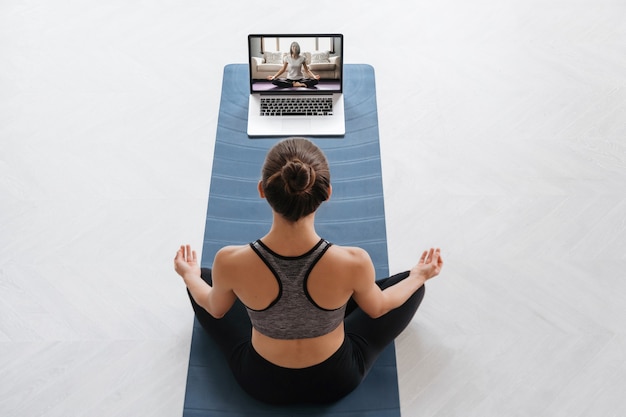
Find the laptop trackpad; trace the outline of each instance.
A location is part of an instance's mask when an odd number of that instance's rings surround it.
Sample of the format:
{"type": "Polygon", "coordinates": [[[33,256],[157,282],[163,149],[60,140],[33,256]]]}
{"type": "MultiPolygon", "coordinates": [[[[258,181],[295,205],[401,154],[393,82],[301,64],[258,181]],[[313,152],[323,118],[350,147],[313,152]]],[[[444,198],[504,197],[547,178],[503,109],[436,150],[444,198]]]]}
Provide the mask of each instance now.
{"type": "Polygon", "coordinates": [[[302,134],[310,129],[311,121],[306,119],[292,119],[294,120],[287,119],[282,120],[282,128],[283,132],[287,133],[292,132],[292,134],[302,134]]]}

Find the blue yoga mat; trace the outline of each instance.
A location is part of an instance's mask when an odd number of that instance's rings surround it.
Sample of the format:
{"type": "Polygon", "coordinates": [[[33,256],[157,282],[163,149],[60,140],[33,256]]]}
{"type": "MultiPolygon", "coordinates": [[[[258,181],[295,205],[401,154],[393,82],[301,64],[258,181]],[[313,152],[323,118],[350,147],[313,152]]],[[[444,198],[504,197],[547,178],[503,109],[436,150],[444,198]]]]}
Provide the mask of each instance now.
{"type": "MultiPolygon", "coordinates": [[[[346,136],[334,138],[311,138],[324,152],[329,160],[333,193],[331,199],[323,204],[316,215],[316,228],[319,234],[335,244],[362,247],[368,251],[374,263],[378,280],[389,275],[388,265],[374,71],[370,65],[345,65],[344,82],[346,125],[346,136]]],[[[202,254],[202,266],[210,268],[215,254],[222,246],[246,244],[266,234],[271,225],[272,215],[267,202],[259,198],[257,190],[261,167],[267,152],[280,138],[251,138],[247,137],[248,69],[243,63],[225,66],[202,254]]],[[[204,416],[242,417],[269,416],[275,417],[301,415],[305,416],[380,417],[398,417],[400,413],[395,351],[393,344],[385,350],[361,385],[344,399],[331,405],[272,406],[254,400],[239,388],[216,345],[195,320],[194,324],[183,415],[187,417],[204,416]]]]}

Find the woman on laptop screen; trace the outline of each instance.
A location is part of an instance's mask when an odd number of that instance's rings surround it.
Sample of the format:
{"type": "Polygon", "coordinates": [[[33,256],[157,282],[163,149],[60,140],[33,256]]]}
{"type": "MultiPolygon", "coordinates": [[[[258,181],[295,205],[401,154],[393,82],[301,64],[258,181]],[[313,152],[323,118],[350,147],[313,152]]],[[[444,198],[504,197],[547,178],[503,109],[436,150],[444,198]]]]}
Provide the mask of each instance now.
{"type": "Polygon", "coordinates": [[[261,401],[276,404],[333,402],[348,394],[361,383],[379,355],[410,323],[424,296],[424,283],[439,274],[443,264],[439,249],[424,251],[416,265],[407,271],[376,282],[374,264],[364,249],[331,244],[316,233],[314,218],[318,207],[331,196],[330,172],[325,155],[312,141],[300,138],[290,138],[277,143],[267,154],[258,186],[260,197],[266,199],[273,211],[273,224],[265,236],[247,245],[224,247],[216,254],[212,269],[200,268],[195,251],[188,245],[181,246],[174,259],[175,269],[185,282],[197,319],[223,352],[236,380],[247,393],[261,401]]]}
{"type": "Polygon", "coordinates": [[[275,75],[266,77],[275,85],[282,88],[297,87],[304,87],[311,88],[315,86],[320,78],[320,76],[311,72],[306,63],[306,57],[301,55],[300,45],[296,42],[292,42],[290,46],[290,52],[283,58],[283,66],[275,75]],[[287,70],[287,79],[279,79],[279,76],[283,74],[287,70]],[[305,77],[304,74],[308,74],[310,78],[305,77]]]}

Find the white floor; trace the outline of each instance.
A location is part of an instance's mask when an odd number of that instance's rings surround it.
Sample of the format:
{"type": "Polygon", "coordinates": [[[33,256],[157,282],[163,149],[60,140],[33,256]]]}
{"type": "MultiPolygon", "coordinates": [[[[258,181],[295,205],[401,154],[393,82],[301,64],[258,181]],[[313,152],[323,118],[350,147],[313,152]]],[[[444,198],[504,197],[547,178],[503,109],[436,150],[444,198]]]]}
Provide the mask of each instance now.
{"type": "Polygon", "coordinates": [[[626,226],[626,2],[609,0],[341,1],[295,2],[290,16],[284,7],[261,2],[184,0],[138,1],[0,0],[0,416],[181,416],[192,320],[183,285],[171,268],[176,247],[183,241],[201,247],[223,66],[246,61],[246,35],[251,32],[344,32],[347,63],[368,63],[375,66],[391,270],[409,268],[425,246],[442,246],[446,263],[442,276],[430,284],[421,310],[397,344],[403,416],[626,416],[626,226]]]}

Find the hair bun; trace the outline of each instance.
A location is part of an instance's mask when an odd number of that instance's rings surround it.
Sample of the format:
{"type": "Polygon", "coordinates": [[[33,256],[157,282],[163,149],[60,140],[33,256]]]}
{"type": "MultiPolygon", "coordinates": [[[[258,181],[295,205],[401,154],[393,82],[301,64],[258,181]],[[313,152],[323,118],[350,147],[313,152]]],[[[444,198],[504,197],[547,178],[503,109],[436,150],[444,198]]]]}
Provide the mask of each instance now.
{"type": "Polygon", "coordinates": [[[293,194],[297,194],[306,192],[311,189],[315,182],[316,176],[315,172],[310,165],[304,163],[298,159],[290,160],[283,166],[281,174],[287,190],[288,191],[293,194]]]}

